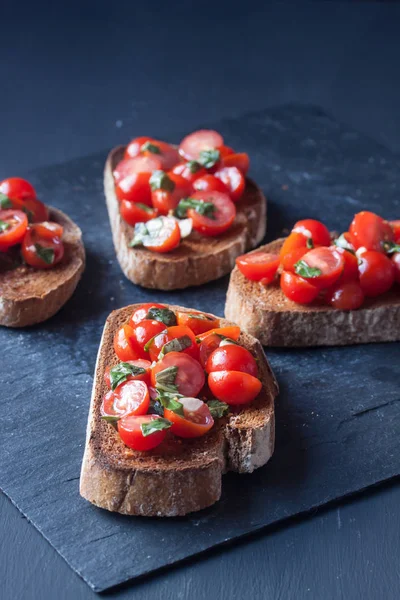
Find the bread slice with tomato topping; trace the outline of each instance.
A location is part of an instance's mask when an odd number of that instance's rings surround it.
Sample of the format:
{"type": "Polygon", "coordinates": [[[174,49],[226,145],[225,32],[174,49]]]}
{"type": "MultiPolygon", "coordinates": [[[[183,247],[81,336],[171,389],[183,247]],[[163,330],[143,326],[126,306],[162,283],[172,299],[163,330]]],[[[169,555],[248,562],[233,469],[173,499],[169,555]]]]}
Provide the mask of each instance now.
{"type": "Polygon", "coordinates": [[[216,237],[203,237],[195,231],[182,240],[179,246],[170,252],[164,254],[156,253],[143,247],[133,248],[129,246],[133,236],[133,228],[124,221],[120,215],[119,204],[115,191],[113,172],[124,156],[125,148],[121,146],[112,150],[107,158],[104,174],[104,189],[116,254],[122,270],[129,280],[144,287],[165,290],[182,289],[190,286],[201,285],[221,277],[232,270],[237,256],[257,246],[264,237],[266,229],[266,200],[260,188],[250,179],[246,179],[246,187],[243,196],[236,204],[237,214],[233,225],[224,233],[216,237]]]}
{"type": "MultiPolygon", "coordinates": [[[[259,378],[262,383],[262,390],[251,404],[231,407],[228,415],[218,419],[205,436],[189,439],[178,438],[169,431],[163,442],[152,450],[145,452],[135,451],[125,445],[114,427],[101,418],[101,407],[107,388],[104,379],[105,372],[108,366],[117,364],[118,360],[114,352],[113,342],[116,332],[141,305],[132,305],[111,313],[106,322],[97,358],[94,383],[89,413],[86,443],[81,472],[80,489],[81,495],[96,506],[124,514],[148,516],[177,516],[200,510],[213,504],[220,498],[222,474],[228,471],[250,473],[267,462],[273,453],[275,432],[274,417],[274,399],[278,392],[277,383],[259,342],[249,334],[240,334],[239,343],[250,351],[257,361],[259,378]]],[[[194,312],[189,309],[176,306],[169,306],[172,311],[194,312]]],[[[221,318],[221,327],[232,324],[221,318]]]]}
{"type": "Polygon", "coordinates": [[[49,217],[51,221],[60,224],[63,228],[64,255],[60,263],[49,269],[38,269],[25,265],[14,266],[6,255],[0,255],[0,325],[11,327],[23,327],[33,325],[49,319],[67,302],[74,292],[85,266],[85,253],[80,229],[68,216],[58,209],[49,207],[49,217]]]}
{"type": "MultiPolygon", "coordinates": [[[[240,327],[251,335],[257,337],[263,345],[278,347],[296,347],[346,345],[376,342],[400,341],[400,296],[398,283],[386,293],[374,298],[366,298],[361,307],[356,310],[343,311],[330,306],[317,299],[311,304],[299,304],[288,299],[283,293],[278,280],[266,285],[258,281],[248,280],[236,266],[231,274],[225,309],[225,317],[236,322],[240,327]]],[[[286,238],[282,238],[257,249],[257,252],[266,252],[274,255],[279,253],[286,238]]]]}

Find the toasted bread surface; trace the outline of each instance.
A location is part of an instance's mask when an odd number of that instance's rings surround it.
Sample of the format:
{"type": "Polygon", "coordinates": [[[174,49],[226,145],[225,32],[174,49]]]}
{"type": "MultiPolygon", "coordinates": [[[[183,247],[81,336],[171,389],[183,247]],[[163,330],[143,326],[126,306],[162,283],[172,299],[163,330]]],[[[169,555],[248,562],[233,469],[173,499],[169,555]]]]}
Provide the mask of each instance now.
{"type": "MultiPolygon", "coordinates": [[[[272,455],[274,447],[274,399],[278,391],[278,386],[259,342],[247,334],[241,334],[240,343],[249,349],[258,360],[260,378],[263,383],[262,391],[252,404],[246,407],[234,408],[228,416],[218,420],[209,433],[202,437],[193,439],[180,439],[168,432],[165,442],[150,452],[137,452],[125,446],[113,426],[101,419],[100,410],[103,397],[107,389],[104,380],[105,367],[119,363],[113,349],[113,338],[118,327],[127,321],[132,313],[141,304],[137,304],[112,312],[106,322],[98,354],[88,423],[86,443],[81,473],[80,490],[82,496],[99,507],[126,514],[152,516],[171,516],[182,515],[210,506],[220,498],[222,473],[229,470],[248,473],[266,463],[272,455]]],[[[171,306],[172,310],[190,311],[182,307],[171,306]]],[[[229,323],[222,319],[224,325],[229,323]]]]}
{"type": "Polygon", "coordinates": [[[117,258],[124,273],[131,281],[144,287],[165,290],[181,289],[191,286],[200,285],[218,278],[232,271],[236,257],[259,244],[265,235],[266,227],[266,200],[262,192],[253,181],[247,178],[245,192],[242,199],[236,204],[237,214],[235,222],[226,233],[214,238],[207,238],[195,232],[183,240],[178,248],[166,254],[158,254],[144,248],[130,248],[129,244],[133,236],[133,229],[120,216],[118,200],[115,193],[113,171],[118,163],[123,157],[125,147],[118,147],[111,151],[106,162],[104,174],[104,187],[106,200],[117,258]]]}
{"type": "Polygon", "coordinates": [[[68,216],[58,209],[50,207],[50,220],[61,224],[63,228],[64,257],[60,263],[51,269],[38,269],[25,265],[4,271],[0,273],[0,325],[11,327],[24,327],[45,321],[56,313],[68,300],[74,292],[85,266],[85,252],[82,240],[82,234],[79,228],[68,216]]]}
{"type": "MultiPolygon", "coordinates": [[[[248,333],[258,338],[264,346],[289,347],[324,346],[396,341],[400,340],[400,287],[396,285],[387,293],[376,298],[368,298],[360,309],[352,311],[341,311],[327,305],[321,301],[308,305],[301,305],[287,299],[281,290],[278,281],[267,286],[249,280],[235,267],[231,275],[226,301],[225,314],[227,318],[234,321],[248,333]]],[[[278,253],[284,241],[284,237],[257,249],[273,253],[278,253]]]]}

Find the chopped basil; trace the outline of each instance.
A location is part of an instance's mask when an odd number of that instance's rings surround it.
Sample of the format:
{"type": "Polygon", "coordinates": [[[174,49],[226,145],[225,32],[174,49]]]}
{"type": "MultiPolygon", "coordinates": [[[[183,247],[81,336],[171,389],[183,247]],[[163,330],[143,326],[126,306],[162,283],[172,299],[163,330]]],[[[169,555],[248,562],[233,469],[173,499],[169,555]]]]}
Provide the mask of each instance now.
{"type": "Polygon", "coordinates": [[[202,167],[202,166],[199,162],[192,160],[187,163],[187,166],[192,174],[194,174],[199,171],[202,167]]]}
{"type": "Polygon", "coordinates": [[[160,384],[166,387],[163,389],[170,388],[172,392],[172,386],[175,386],[175,391],[177,391],[175,384],[178,368],[177,366],[170,366],[163,370],[158,372],[155,377],[156,381],[156,389],[160,384]]]}
{"type": "Polygon", "coordinates": [[[209,149],[211,150],[205,150],[201,152],[200,153],[199,161],[198,162],[206,168],[210,168],[214,166],[220,159],[220,154],[219,150],[213,149],[209,149]]]}
{"type": "Polygon", "coordinates": [[[338,238],[334,240],[334,245],[347,250],[353,254],[355,254],[355,252],[353,246],[349,243],[344,234],[341,234],[338,238]]]}
{"type": "Polygon", "coordinates": [[[184,411],[182,403],[178,401],[178,396],[172,397],[168,394],[160,394],[160,401],[165,410],[166,409],[169,410],[181,416],[184,416],[184,411]]]}
{"type": "Polygon", "coordinates": [[[154,308],[150,308],[145,318],[158,321],[165,324],[167,326],[176,326],[177,322],[176,316],[174,312],[167,308],[161,308],[163,309],[152,307],[154,308]]]}
{"type": "Polygon", "coordinates": [[[304,260],[300,260],[294,265],[295,271],[295,273],[300,276],[306,278],[314,278],[320,276],[322,273],[321,269],[314,267],[310,267],[304,260]]]}
{"type": "Polygon", "coordinates": [[[390,241],[386,241],[382,243],[382,246],[384,250],[387,254],[391,254],[395,253],[400,252],[400,245],[390,241]]]}
{"type": "Polygon", "coordinates": [[[212,321],[213,319],[213,318],[203,313],[188,313],[188,317],[201,320],[207,320],[212,321]]]}
{"type": "Polygon", "coordinates": [[[135,203],[137,207],[149,214],[153,212],[153,209],[150,207],[144,204],[138,202],[136,203],[135,203]]]}
{"type": "Polygon", "coordinates": [[[110,375],[111,389],[113,390],[119,385],[123,382],[126,381],[129,375],[134,375],[134,376],[146,373],[146,371],[144,368],[136,366],[126,362],[121,362],[110,370],[110,375]]]}
{"type": "Polygon", "coordinates": [[[216,207],[212,202],[207,202],[200,200],[193,199],[189,197],[185,199],[180,200],[179,204],[175,210],[175,215],[179,218],[185,218],[187,213],[187,209],[193,209],[200,214],[212,219],[216,218],[214,215],[216,207]]]}
{"type": "Polygon", "coordinates": [[[46,264],[51,265],[54,261],[55,256],[55,252],[53,248],[51,248],[45,247],[36,242],[35,247],[37,254],[46,264]]]}
{"type": "Polygon", "coordinates": [[[160,417],[147,423],[142,423],[140,427],[142,432],[143,436],[146,437],[158,431],[168,429],[172,426],[172,422],[166,419],[160,417]]]}
{"type": "Polygon", "coordinates": [[[149,220],[145,223],[137,223],[134,228],[134,237],[130,243],[130,247],[135,247],[147,243],[151,245],[152,240],[157,239],[161,232],[164,226],[164,217],[158,217],[149,220]]]}
{"type": "Polygon", "coordinates": [[[103,415],[102,414],[101,419],[111,424],[116,424],[121,417],[117,415],[103,415]]]}
{"type": "Polygon", "coordinates": [[[30,221],[31,223],[34,217],[34,213],[31,211],[25,206],[20,209],[27,215],[29,223],[30,221]]]}
{"type": "Polygon", "coordinates": [[[173,411],[182,416],[184,415],[183,406],[178,399],[184,396],[178,392],[178,389],[175,383],[178,367],[174,366],[171,366],[156,374],[156,388],[158,395],[158,400],[163,407],[173,411]]]}
{"type": "Polygon", "coordinates": [[[148,341],[145,345],[144,347],[144,351],[147,352],[148,352],[150,347],[157,336],[168,332],[167,331],[166,329],[156,334],[151,338],[148,341]]]}
{"type": "Polygon", "coordinates": [[[4,194],[0,192],[0,208],[3,209],[12,208],[12,203],[9,197],[4,194]]]}
{"type": "Polygon", "coordinates": [[[172,352],[180,352],[188,348],[192,345],[192,341],[190,337],[186,335],[173,339],[168,342],[163,346],[159,355],[159,359],[162,359],[167,353],[172,352]]]}
{"type": "Polygon", "coordinates": [[[164,415],[164,411],[163,407],[159,401],[157,400],[151,400],[148,412],[148,414],[156,414],[159,416],[163,417],[164,415]]]}
{"type": "Polygon", "coordinates": [[[217,401],[219,400],[210,400],[207,404],[211,414],[214,419],[216,418],[220,418],[226,415],[229,411],[229,405],[223,402],[217,401]]]}
{"type": "Polygon", "coordinates": [[[5,221],[0,220],[0,232],[4,232],[5,231],[10,227],[10,223],[9,223],[5,221]]]}
{"type": "Polygon", "coordinates": [[[154,191],[160,189],[165,191],[172,192],[175,188],[175,183],[171,180],[166,172],[161,170],[155,170],[152,174],[149,181],[151,189],[154,191]]]}
{"type": "Polygon", "coordinates": [[[314,244],[312,238],[310,237],[308,238],[307,239],[306,246],[308,249],[312,249],[314,248],[314,244]]]}
{"type": "Polygon", "coordinates": [[[147,151],[153,154],[161,154],[160,147],[155,144],[154,144],[149,141],[146,141],[141,147],[141,152],[143,152],[147,151]]]}

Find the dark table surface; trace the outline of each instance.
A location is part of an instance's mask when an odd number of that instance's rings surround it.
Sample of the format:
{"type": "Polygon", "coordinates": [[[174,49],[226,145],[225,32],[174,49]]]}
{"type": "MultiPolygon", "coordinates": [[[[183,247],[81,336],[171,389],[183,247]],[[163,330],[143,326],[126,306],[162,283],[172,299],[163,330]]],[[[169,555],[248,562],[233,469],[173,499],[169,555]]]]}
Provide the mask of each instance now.
{"type": "MultiPolygon", "coordinates": [[[[32,168],[66,160],[121,143],[140,132],[167,137],[169,132],[183,130],[226,116],[239,116],[247,111],[290,102],[319,104],[339,119],[368,134],[394,150],[400,151],[400,83],[398,78],[400,7],[397,3],[347,2],[252,2],[236,6],[231,2],[156,2],[133,9],[135,3],[73,2],[61,9],[56,2],[3,2],[0,7],[1,32],[0,39],[0,178],[15,174],[24,176],[32,168]]],[[[396,599],[400,597],[399,547],[400,533],[400,484],[393,482],[374,491],[259,536],[120,590],[114,597],[157,599],[243,598],[322,599],[396,599]]],[[[4,496],[0,494],[0,597],[6,599],[88,599],[96,596],[4,496]]]]}

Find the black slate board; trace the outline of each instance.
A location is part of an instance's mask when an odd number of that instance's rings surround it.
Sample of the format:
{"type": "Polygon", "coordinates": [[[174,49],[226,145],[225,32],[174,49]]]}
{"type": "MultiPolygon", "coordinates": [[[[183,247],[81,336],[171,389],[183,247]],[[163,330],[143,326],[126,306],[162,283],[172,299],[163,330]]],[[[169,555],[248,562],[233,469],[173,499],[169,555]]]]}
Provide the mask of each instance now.
{"type": "MultiPolygon", "coordinates": [[[[360,490],[400,473],[399,433],[400,401],[398,386],[400,374],[400,344],[267,352],[282,388],[277,407],[277,440],[275,456],[267,466],[249,476],[225,475],[222,500],[212,508],[185,518],[157,520],[125,517],[97,509],[79,497],[78,484],[95,357],[104,321],[111,309],[150,299],[178,303],[222,314],[228,277],[198,289],[172,293],[150,292],[134,286],[124,278],[115,259],[102,191],[102,170],[105,153],[40,170],[30,177],[45,201],[63,208],[83,229],[88,259],[86,272],[73,299],[51,321],[25,331],[2,330],[2,407],[0,487],[94,590],[101,591],[240,536],[360,490]]],[[[289,106],[215,124],[230,145],[249,151],[252,161],[252,173],[269,197],[269,240],[279,235],[298,218],[309,216],[323,219],[331,229],[341,229],[358,209],[369,208],[392,218],[399,217],[400,160],[385,148],[338,123],[314,107],[289,106]]]]}

